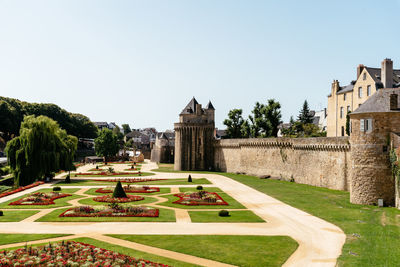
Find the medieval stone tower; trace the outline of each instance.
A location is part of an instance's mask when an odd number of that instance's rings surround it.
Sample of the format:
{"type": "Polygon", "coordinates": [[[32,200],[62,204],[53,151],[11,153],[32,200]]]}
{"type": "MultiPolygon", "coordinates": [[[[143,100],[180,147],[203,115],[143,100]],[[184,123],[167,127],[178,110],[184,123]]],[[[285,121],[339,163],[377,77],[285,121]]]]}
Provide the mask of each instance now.
{"type": "Polygon", "coordinates": [[[214,152],[213,148],[214,142],[214,134],[215,124],[214,119],[215,109],[210,101],[204,109],[202,105],[198,103],[194,97],[192,99],[179,115],[179,122],[174,124],[175,134],[175,159],[174,170],[209,170],[213,168],[214,162],[214,152]]]}

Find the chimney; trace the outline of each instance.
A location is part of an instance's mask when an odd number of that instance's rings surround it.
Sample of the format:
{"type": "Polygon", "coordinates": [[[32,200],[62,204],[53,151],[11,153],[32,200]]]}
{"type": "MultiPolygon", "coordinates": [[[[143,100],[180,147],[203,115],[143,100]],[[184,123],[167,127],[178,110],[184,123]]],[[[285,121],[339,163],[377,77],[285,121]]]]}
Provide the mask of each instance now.
{"type": "Polygon", "coordinates": [[[394,93],[390,94],[390,110],[398,110],[398,95],[393,92],[394,93]]]}
{"type": "Polygon", "coordinates": [[[363,64],[359,64],[357,68],[357,77],[356,81],[358,79],[361,74],[361,73],[363,70],[365,66],[363,64]]]}
{"type": "Polygon", "coordinates": [[[202,113],[202,105],[200,104],[196,104],[196,115],[201,115],[202,113]]]}
{"type": "Polygon", "coordinates": [[[386,88],[392,88],[393,86],[393,62],[391,61],[392,60],[387,58],[382,61],[381,70],[381,82],[383,83],[383,87],[386,88]]]}
{"type": "Polygon", "coordinates": [[[340,88],[338,80],[334,80],[332,84],[332,97],[335,93],[336,95],[336,93],[339,89],[340,88]]]}

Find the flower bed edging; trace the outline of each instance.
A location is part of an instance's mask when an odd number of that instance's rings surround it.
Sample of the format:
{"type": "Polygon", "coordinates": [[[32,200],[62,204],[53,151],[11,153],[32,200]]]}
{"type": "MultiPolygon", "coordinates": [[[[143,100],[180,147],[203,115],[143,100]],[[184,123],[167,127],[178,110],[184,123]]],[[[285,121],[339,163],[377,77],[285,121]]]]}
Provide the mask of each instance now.
{"type": "Polygon", "coordinates": [[[142,209],[147,211],[147,213],[129,214],[127,214],[126,210],[119,210],[109,209],[97,210],[96,212],[96,209],[90,206],[80,206],[82,207],[78,207],[70,208],[59,215],[59,217],[159,217],[159,210],[157,209],[145,207],[131,207],[131,209],[142,209]],[[79,213],[74,214],[70,211],[74,211],[79,213]],[[117,214],[113,214],[113,212],[115,213],[117,214]],[[83,213],[86,212],[86,214],[83,213]]]}
{"type": "Polygon", "coordinates": [[[41,202],[35,202],[23,203],[28,201],[27,199],[34,197],[37,195],[39,196],[39,194],[45,195],[46,193],[37,192],[13,202],[12,202],[7,205],[50,205],[55,204],[54,200],[56,199],[63,198],[69,196],[73,196],[70,194],[63,194],[49,193],[50,194],[54,194],[54,196],[49,198],[44,198],[43,200],[45,201],[41,202]]]}
{"type": "MultiPolygon", "coordinates": [[[[127,193],[151,193],[160,192],[160,189],[157,187],[149,187],[145,186],[141,187],[143,189],[134,189],[138,187],[135,187],[123,186],[124,191],[127,193]]],[[[95,191],[97,193],[101,193],[106,194],[111,193],[114,191],[111,189],[104,188],[100,188],[95,191]]]]}
{"type": "Polygon", "coordinates": [[[44,184],[44,182],[43,181],[39,181],[37,182],[36,182],[26,186],[20,187],[11,191],[5,192],[0,194],[0,198],[3,197],[16,193],[32,188],[42,184],[44,184]]]}
{"type": "Polygon", "coordinates": [[[116,203],[126,203],[131,202],[144,200],[144,197],[141,196],[127,195],[127,198],[114,198],[110,195],[105,195],[107,196],[101,196],[93,198],[93,200],[97,202],[116,203]]]}
{"type": "Polygon", "coordinates": [[[0,266],[45,266],[49,265],[60,266],[68,266],[85,265],[89,264],[91,266],[112,266],[116,265],[121,266],[135,266],[168,267],[168,265],[152,262],[148,260],[139,259],[112,251],[101,248],[85,243],[73,241],[63,241],[38,247],[27,247],[9,251],[4,250],[0,251],[1,258],[0,261],[0,266]]]}
{"type": "Polygon", "coordinates": [[[94,179],[94,181],[103,182],[116,182],[120,181],[122,183],[132,183],[145,182],[149,182],[163,180],[168,180],[166,179],[147,178],[128,178],[126,179],[94,179]]]}
{"type": "Polygon", "coordinates": [[[208,202],[202,198],[198,198],[190,197],[191,195],[198,194],[198,192],[192,193],[182,193],[174,194],[174,196],[179,197],[179,200],[173,202],[171,203],[177,204],[190,206],[215,205],[230,205],[225,201],[223,200],[221,196],[214,192],[210,192],[202,191],[209,195],[215,196],[216,202],[208,202]]]}

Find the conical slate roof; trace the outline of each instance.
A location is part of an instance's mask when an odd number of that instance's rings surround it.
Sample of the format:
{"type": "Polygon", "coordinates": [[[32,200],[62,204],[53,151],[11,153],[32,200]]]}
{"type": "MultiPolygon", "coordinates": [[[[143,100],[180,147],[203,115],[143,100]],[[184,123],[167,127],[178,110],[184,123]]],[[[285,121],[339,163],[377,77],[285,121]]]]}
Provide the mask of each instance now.
{"type": "Polygon", "coordinates": [[[195,113],[196,111],[196,105],[198,104],[197,100],[193,97],[189,103],[187,105],[182,111],[181,114],[188,114],[195,113]]]}
{"type": "Polygon", "coordinates": [[[206,109],[210,109],[215,110],[214,106],[212,105],[211,101],[209,101],[206,107],[206,109]]]}

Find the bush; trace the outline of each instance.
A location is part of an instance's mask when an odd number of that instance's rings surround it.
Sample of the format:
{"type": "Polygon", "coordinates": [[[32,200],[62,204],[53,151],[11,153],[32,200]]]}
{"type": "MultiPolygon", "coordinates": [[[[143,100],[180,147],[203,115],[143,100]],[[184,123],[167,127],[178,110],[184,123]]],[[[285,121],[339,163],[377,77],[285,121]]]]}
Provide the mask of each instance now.
{"type": "Polygon", "coordinates": [[[61,191],[61,187],[57,186],[55,187],[53,187],[53,191],[61,191]]]}
{"type": "Polygon", "coordinates": [[[96,165],[96,169],[99,169],[99,167],[100,166],[96,165]]]}
{"type": "Polygon", "coordinates": [[[190,174],[188,177],[188,182],[192,182],[192,178],[190,174]]]}
{"type": "Polygon", "coordinates": [[[2,210],[1,212],[0,210],[0,216],[3,216],[4,215],[2,210]]]}
{"type": "Polygon", "coordinates": [[[113,193],[113,198],[126,198],[127,196],[124,190],[120,181],[118,181],[113,193]]]}
{"type": "Polygon", "coordinates": [[[229,217],[230,215],[229,216],[229,211],[225,210],[221,210],[220,212],[219,210],[219,216],[224,217],[229,217]]]}
{"type": "Polygon", "coordinates": [[[195,188],[198,190],[203,190],[203,186],[199,185],[195,188]]]}
{"type": "MultiPolygon", "coordinates": [[[[67,175],[65,179],[65,183],[71,183],[70,175],[67,175]]],[[[75,176],[76,178],[76,173],[75,176]]]]}

